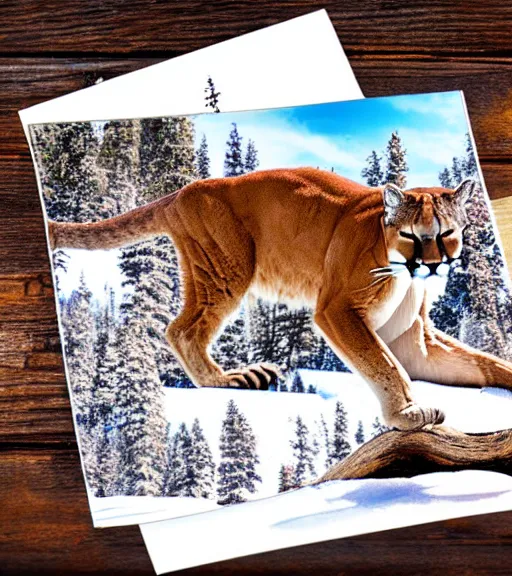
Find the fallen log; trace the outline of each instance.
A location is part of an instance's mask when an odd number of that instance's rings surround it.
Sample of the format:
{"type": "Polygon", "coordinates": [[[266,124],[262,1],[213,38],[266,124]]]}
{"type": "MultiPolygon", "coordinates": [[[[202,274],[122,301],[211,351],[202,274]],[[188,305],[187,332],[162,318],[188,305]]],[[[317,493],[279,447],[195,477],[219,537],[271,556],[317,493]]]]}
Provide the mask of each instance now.
{"type": "Polygon", "coordinates": [[[331,480],[348,479],[410,477],[421,474],[444,471],[455,471],[467,469],[475,469],[493,471],[512,475],[512,429],[492,433],[466,434],[454,429],[442,426],[436,426],[430,430],[410,431],[388,431],[364,444],[349,456],[329,469],[324,475],[311,484],[317,484],[331,480]]]}

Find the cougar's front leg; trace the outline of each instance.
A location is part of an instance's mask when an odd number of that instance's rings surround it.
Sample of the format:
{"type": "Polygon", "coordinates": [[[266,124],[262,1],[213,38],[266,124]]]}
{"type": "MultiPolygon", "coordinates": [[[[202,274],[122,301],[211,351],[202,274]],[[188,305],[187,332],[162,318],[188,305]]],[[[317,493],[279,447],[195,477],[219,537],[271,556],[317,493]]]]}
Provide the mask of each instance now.
{"type": "Polygon", "coordinates": [[[402,335],[389,345],[392,351],[407,371],[411,379],[424,380],[445,385],[474,387],[499,386],[512,390],[512,364],[506,361],[466,345],[435,328],[428,315],[426,304],[424,303],[419,315],[409,330],[402,335]]]}
{"type": "Polygon", "coordinates": [[[430,424],[442,423],[444,416],[440,410],[433,408],[422,408],[414,403],[410,390],[410,380],[406,371],[383,341],[358,313],[343,301],[339,300],[328,303],[315,313],[315,321],[337,355],[368,382],[380,401],[384,418],[388,425],[403,430],[414,430],[430,424]]]}

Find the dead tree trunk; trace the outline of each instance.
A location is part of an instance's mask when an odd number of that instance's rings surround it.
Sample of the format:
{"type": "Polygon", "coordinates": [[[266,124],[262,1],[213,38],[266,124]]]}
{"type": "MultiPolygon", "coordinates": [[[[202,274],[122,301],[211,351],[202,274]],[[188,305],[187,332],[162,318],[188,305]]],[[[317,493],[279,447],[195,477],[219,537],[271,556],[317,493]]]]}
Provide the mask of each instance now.
{"type": "Polygon", "coordinates": [[[413,432],[393,431],[386,432],[363,445],[348,457],[328,470],[322,477],[312,483],[316,484],[339,479],[410,477],[419,474],[443,471],[454,471],[468,469],[488,470],[512,475],[512,429],[493,433],[477,434],[466,434],[447,427],[438,426],[428,431],[422,430],[413,432]]]}

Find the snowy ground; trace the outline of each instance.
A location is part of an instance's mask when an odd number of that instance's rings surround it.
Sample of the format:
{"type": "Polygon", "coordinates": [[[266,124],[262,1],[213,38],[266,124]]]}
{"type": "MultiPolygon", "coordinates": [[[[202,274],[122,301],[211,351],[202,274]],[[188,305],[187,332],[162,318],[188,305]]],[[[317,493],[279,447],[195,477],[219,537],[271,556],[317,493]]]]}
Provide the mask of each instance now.
{"type": "MultiPolygon", "coordinates": [[[[167,389],[166,413],[173,431],[183,421],[190,425],[195,417],[199,419],[211,446],[214,457],[218,463],[218,440],[227,402],[232,398],[247,418],[257,436],[259,456],[262,462],[258,470],[264,481],[255,497],[264,507],[267,500],[261,500],[276,493],[279,466],[292,458],[290,439],[293,435],[293,420],[300,413],[312,433],[319,433],[317,425],[322,415],[331,426],[336,400],[342,400],[349,417],[349,437],[355,449],[354,436],[358,421],[362,420],[368,433],[376,416],[380,416],[379,404],[371,390],[357,375],[311,371],[301,371],[302,379],[317,386],[318,394],[303,394],[211,389],[190,390],[180,389],[167,389]]],[[[501,389],[489,388],[484,390],[442,386],[421,382],[413,382],[413,395],[422,405],[435,405],[446,412],[446,425],[468,432],[489,432],[512,427],[512,393],[501,389]]],[[[142,523],[186,516],[217,509],[218,505],[212,500],[185,498],[126,497],[96,498],[90,496],[90,503],[95,527],[102,527],[142,523]]],[[[321,451],[317,459],[317,474],[321,475],[324,456],[321,451]]]]}
{"type": "Polygon", "coordinates": [[[512,477],[498,473],[477,471],[426,474],[409,479],[359,480],[340,480],[288,492],[257,502],[250,502],[220,509],[207,514],[200,514],[183,518],[141,525],[143,536],[157,574],[255,553],[366,533],[447,519],[512,509],[512,477]],[[199,543],[191,556],[189,547],[181,544],[199,543]]]}

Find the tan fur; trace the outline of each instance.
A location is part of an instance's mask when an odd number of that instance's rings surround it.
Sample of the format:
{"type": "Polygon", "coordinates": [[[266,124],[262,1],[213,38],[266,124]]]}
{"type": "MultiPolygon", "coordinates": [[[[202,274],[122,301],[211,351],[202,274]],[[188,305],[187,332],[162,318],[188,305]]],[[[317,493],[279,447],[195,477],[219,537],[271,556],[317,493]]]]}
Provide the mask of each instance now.
{"type": "Polygon", "coordinates": [[[512,364],[471,349],[432,328],[425,309],[423,284],[405,273],[377,276],[371,270],[385,268],[396,259],[400,262],[413,258],[415,242],[403,236],[404,231],[420,239],[424,264],[440,262],[443,257],[436,239],[447,230],[450,234],[442,239],[447,257],[459,256],[465,219],[464,204],[467,186],[455,191],[442,188],[421,188],[403,192],[393,187],[369,188],[328,172],[308,168],[262,171],[239,177],[199,181],[157,201],[110,220],[92,224],[49,224],[51,247],[98,249],[119,247],[157,234],[169,234],[177,247],[183,278],[183,310],[167,329],[167,339],[188,375],[197,386],[266,387],[276,373],[270,365],[256,365],[224,372],[208,355],[208,347],[225,319],[238,307],[246,292],[267,292],[281,298],[307,300],[315,309],[314,320],[335,352],[368,382],[380,400],[386,423],[401,429],[413,429],[440,422],[444,417],[438,409],[417,407],[410,394],[410,378],[425,379],[445,384],[482,386],[496,384],[512,388],[512,364]]]}

